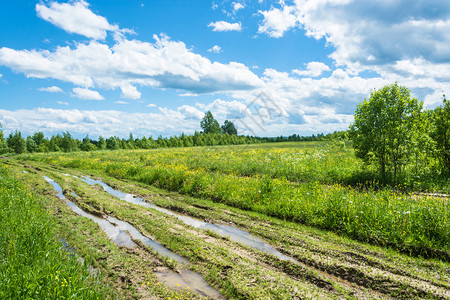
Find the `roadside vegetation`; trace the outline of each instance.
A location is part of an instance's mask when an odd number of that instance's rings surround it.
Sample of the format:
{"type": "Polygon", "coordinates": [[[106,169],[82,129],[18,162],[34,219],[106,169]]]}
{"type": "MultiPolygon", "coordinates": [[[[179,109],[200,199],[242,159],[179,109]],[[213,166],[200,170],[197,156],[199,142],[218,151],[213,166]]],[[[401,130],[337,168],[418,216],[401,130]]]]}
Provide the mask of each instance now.
{"type": "Polygon", "coordinates": [[[450,213],[447,199],[403,193],[400,185],[397,190],[387,189],[375,190],[371,187],[377,183],[367,182],[367,187],[355,188],[339,184],[329,184],[336,177],[354,176],[358,171],[348,167],[356,159],[352,157],[352,150],[331,148],[324,143],[293,143],[291,144],[275,144],[260,146],[244,146],[201,148],[187,148],[170,150],[93,152],[88,155],[82,153],[52,154],[21,156],[22,160],[35,160],[67,168],[73,168],[85,172],[96,171],[103,175],[112,176],[119,179],[127,179],[192,196],[205,198],[239,208],[259,212],[267,215],[329,230],[363,241],[394,248],[415,255],[438,257],[445,260],[450,260],[450,213]]]}
{"type": "Polygon", "coordinates": [[[86,172],[35,161],[6,160],[6,163],[18,178],[31,184],[36,191],[46,196],[56,219],[64,226],[62,233],[75,252],[92,262],[94,268],[101,271],[104,283],[114,289],[116,298],[137,299],[199,299],[203,296],[175,279],[160,280],[158,274],[172,271],[183,274],[179,264],[171,259],[162,257],[141,243],[132,249],[115,245],[94,222],[75,213],[57,196],[53,187],[44,180],[43,175],[53,179],[62,187],[65,196],[87,212],[100,217],[113,217],[131,224],[144,234],[189,261],[187,268],[200,274],[226,298],[233,299],[369,299],[380,298],[413,299],[417,298],[444,299],[449,298],[449,263],[438,259],[426,259],[404,255],[394,249],[372,246],[349,239],[341,235],[258,213],[243,210],[209,200],[191,197],[160,189],[130,180],[119,180],[92,169],[86,172]],[[272,255],[251,248],[210,231],[192,227],[171,216],[156,210],[122,201],[106,192],[98,185],[89,185],[80,180],[86,173],[95,178],[100,178],[115,189],[138,195],[147,202],[172,211],[216,224],[226,224],[246,231],[260,238],[294,260],[284,260],[272,255]]]}
{"type": "Polygon", "coordinates": [[[103,288],[95,274],[81,261],[75,255],[64,249],[57,229],[57,225],[51,216],[54,212],[48,210],[48,201],[43,197],[38,196],[22,182],[13,177],[10,171],[5,166],[0,166],[0,295],[0,299],[104,299],[107,295],[107,290],[103,288]]]}

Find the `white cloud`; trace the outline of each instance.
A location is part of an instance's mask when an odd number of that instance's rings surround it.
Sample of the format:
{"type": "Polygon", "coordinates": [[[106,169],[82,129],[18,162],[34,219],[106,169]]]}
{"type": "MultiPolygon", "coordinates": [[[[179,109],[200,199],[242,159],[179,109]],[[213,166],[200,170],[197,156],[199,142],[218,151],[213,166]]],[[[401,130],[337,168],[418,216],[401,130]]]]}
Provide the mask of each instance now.
{"type": "Polygon", "coordinates": [[[99,92],[88,89],[82,88],[73,88],[73,90],[74,94],[72,96],[80,99],[89,100],[104,100],[104,99],[99,93],[99,92]]]}
{"type": "Polygon", "coordinates": [[[74,109],[66,109],[39,108],[31,110],[20,110],[12,111],[0,109],[0,121],[3,125],[4,132],[8,133],[18,129],[25,135],[30,135],[37,131],[43,131],[46,136],[67,131],[80,138],[84,137],[88,133],[90,137],[94,137],[101,135],[105,137],[112,136],[127,137],[131,131],[134,136],[151,136],[155,137],[161,134],[165,136],[170,135],[181,134],[181,132],[192,133],[200,128],[198,119],[189,119],[182,113],[177,110],[160,109],[158,113],[129,113],[121,111],[110,110],[92,111],[82,111],[74,109]]]}
{"type": "Polygon", "coordinates": [[[88,8],[89,4],[83,0],[77,0],[67,3],[60,3],[53,1],[49,2],[49,6],[42,3],[43,2],[36,4],[36,12],[39,17],[70,33],[76,33],[91,38],[99,40],[105,39],[108,31],[119,32],[119,26],[109,24],[106,18],[95,14],[88,8]]]}
{"type": "Polygon", "coordinates": [[[295,8],[292,6],[288,6],[283,4],[282,9],[274,8],[273,7],[268,11],[260,11],[258,12],[264,16],[264,18],[261,25],[260,23],[258,30],[258,33],[264,33],[270,36],[275,38],[279,38],[283,36],[285,32],[298,25],[298,17],[293,13],[295,8]]]}
{"type": "Polygon", "coordinates": [[[232,4],[234,14],[235,13],[239,10],[245,8],[245,4],[243,4],[239,2],[233,2],[232,4]]]}
{"type": "Polygon", "coordinates": [[[320,62],[309,62],[307,65],[306,70],[293,70],[292,72],[298,75],[308,77],[316,77],[320,76],[323,72],[328,71],[330,71],[330,67],[325,64],[320,62]]]}
{"type": "Polygon", "coordinates": [[[209,52],[218,53],[222,52],[222,50],[220,46],[216,45],[213,46],[213,47],[207,50],[209,52]]]}
{"type": "Polygon", "coordinates": [[[116,101],[113,103],[120,104],[129,104],[129,102],[123,101],[122,101],[118,100],[120,101],[116,101]]]}
{"type": "Polygon", "coordinates": [[[325,39],[327,43],[335,48],[334,52],[329,56],[335,60],[337,66],[347,66],[359,71],[389,67],[399,61],[411,61],[422,58],[427,61],[437,63],[450,62],[450,53],[447,49],[450,42],[450,3],[440,1],[422,2],[411,4],[409,0],[391,1],[323,0],[295,0],[293,6],[286,5],[282,2],[281,7],[262,12],[264,19],[259,31],[275,37],[281,37],[287,30],[298,27],[303,29],[307,36],[317,39],[325,39]]]}
{"type": "Polygon", "coordinates": [[[57,101],[57,103],[62,105],[66,105],[66,106],[70,104],[67,102],[61,101],[57,101]]]}
{"type": "Polygon", "coordinates": [[[179,112],[183,114],[186,119],[194,119],[199,120],[203,118],[205,113],[192,106],[187,105],[183,105],[177,109],[179,112]]]}
{"type": "Polygon", "coordinates": [[[39,91],[43,91],[53,93],[62,92],[64,91],[60,88],[56,86],[52,86],[50,87],[46,87],[38,88],[39,91]]]}
{"type": "Polygon", "coordinates": [[[207,26],[209,27],[213,27],[213,31],[217,31],[221,32],[226,31],[240,31],[242,30],[241,23],[229,23],[225,21],[215,21],[217,22],[212,22],[207,26]]]}
{"type": "Polygon", "coordinates": [[[197,97],[198,95],[199,94],[191,93],[182,93],[184,94],[180,94],[179,96],[184,97],[197,97]]]}
{"type": "Polygon", "coordinates": [[[150,104],[145,105],[148,107],[154,108],[152,107],[157,107],[157,105],[152,103],[150,104]]]}
{"type": "Polygon", "coordinates": [[[123,97],[131,99],[139,98],[140,94],[136,89],[136,85],[144,85],[159,88],[171,88],[183,90],[194,93],[206,93],[222,91],[243,90],[253,89],[260,86],[264,83],[243,64],[232,62],[225,64],[213,62],[189,50],[183,42],[171,41],[167,36],[154,36],[156,43],[151,43],[134,40],[119,39],[111,48],[107,45],[93,40],[86,44],[80,43],[73,48],[68,46],[56,48],[54,52],[46,50],[16,50],[4,47],[0,49],[0,65],[4,65],[16,71],[24,73],[29,77],[40,78],[52,78],[68,82],[87,88],[95,87],[110,89],[121,88],[123,97]]]}
{"type": "Polygon", "coordinates": [[[141,94],[137,89],[137,88],[129,83],[125,83],[121,85],[122,95],[123,98],[132,99],[140,99],[141,95],[141,94]]]}

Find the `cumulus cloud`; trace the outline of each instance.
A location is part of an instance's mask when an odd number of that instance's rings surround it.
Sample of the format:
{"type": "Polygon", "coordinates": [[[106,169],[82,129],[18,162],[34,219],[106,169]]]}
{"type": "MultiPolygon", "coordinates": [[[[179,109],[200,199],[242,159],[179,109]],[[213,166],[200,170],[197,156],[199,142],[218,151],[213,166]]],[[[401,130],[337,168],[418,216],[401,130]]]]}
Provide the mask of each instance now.
{"type": "Polygon", "coordinates": [[[89,4],[83,0],[80,0],[67,3],[60,3],[53,1],[49,2],[48,5],[41,3],[36,4],[36,12],[39,17],[68,32],[82,35],[93,39],[102,40],[106,38],[108,31],[119,32],[119,27],[116,25],[110,25],[106,18],[95,14],[88,8],[89,4]]]}
{"type": "Polygon", "coordinates": [[[89,111],[85,111],[74,109],[64,109],[40,108],[29,110],[19,110],[13,111],[0,109],[0,121],[6,134],[18,129],[25,135],[30,135],[38,130],[43,131],[45,135],[50,135],[67,131],[78,137],[84,137],[88,132],[90,137],[95,137],[101,135],[105,137],[112,136],[127,137],[131,131],[136,136],[140,136],[177,135],[182,131],[186,133],[192,133],[196,130],[199,130],[199,119],[186,118],[185,114],[177,110],[161,109],[156,113],[131,113],[113,110],[89,111]],[[166,121],[170,118],[170,122],[166,121]]]}
{"type": "Polygon", "coordinates": [[[29,77],[40,78],[52,78],[72,83],[85,88],[97,87],[110,89],[121,88],[123,98],[136,99],[141,96],[135,85],[145,85],[160,88],[171,88],[184,90],[194,93],[207,93],[211,92],[253,89],[262,85],[262,81],[243,64],[232,62],[225,64],[214,62],[189,50],[183,42],[172,41],[167,36],[155,36],[155,43],[151,43],[134,40],[120,39],[111,47],[97,41],[76,44],[74,48],[68,46],[56,48],[53,52],[46,50],[16,50],[4,47],[0,49],[0,65],[4,65],[16,71],[24,73],[29,77]]]}
{"type": "Polygon", "coordinates": [[[205,113],[192,106],[188,105],[183,105],[177,109],[179,112],[183,114],[186,119],[194,119],[199,120],[203,118],[205,113]]]}
{"type": "Polygon", "coordinates": [[[317,77],[321,75],[322,75],[322,73],[326,71],[330,71],[330,67],[325,64],[320,62],[311,62],[307,64],[306,70],[298,70],[296,69],[292,71],[294,73],[301,76],[310,77],[317,77]]]}
{"type": "Polygon", "coordinates": [[[221,32],[226,31],[240,31],[242,30],[241,23],[229,23],[225,21],[215,21],[217,22],[212,22],[207,26],[213,28],[213,31],[217,31],[221,32]]]}
{"type": "Polygon", "coordinates": [[[141,94],[137,89],[137,88],[129,83],[125,83],[121,85],[122,95],[123,98],[132,99],[140,99],[141,95],[141,94]]]}
{"type": "Polygon", "coordinates": [[[393,64],[401,60],[412,60],[420,58],[436,63],[441,63],[450,59],[450,52],[446,50],[450,40],[450,3],[435,0],[429,1],[420,1],[413,4],[406,0],[394,1],[367,1],[347,0],[343,1],[321,0],[314,1],[308,0],[296,0],[293,5],[287,5],[282,2],[281,7],[261,12],[264,18],[259,30],[260,33],[266,33],[274,37],[280,37],[288,30],[294,28],[301,28],[305,31],[306,35],[316,39],[324,39],[335,48],[331,56],[339,66],[350,66],[359,71],[372,68],[393,64]]]}
{"type": "Polygon", "coordinates": [[[275,38],[279,38],[283,36],[285,32],[298,25],[298,18],[294,12],[295,8],[292,6],[288,6],[283,4],[283,6],[281,9],[272,7],[269,11],[259,11],[259,13],[263,15],[264,18],[258,29],[258,33],[264,33],[270,36],[275,38]]]}
{"type": "Polygon", "coordinates": [[[206,51],[214,53],[218,53],[222,52],[222,50],[220,46],[216,45],[214,45],[214,46],[206,51]]]}
{"type": "Polygon", "coordinates": [[[238,2],[233,2],[232,4],[234,14],[235,13],[239,10],[245,8],[245,4],[238,2]]]}
{"type": "Polygon", "coordinates": [[[64,91],[60,88],[56,86],[49,86],[51,87],[46,87],[38,88],[39,91],[49,92],[52,93],[62,92],[64,91]]]}
{"type": "Polygon", "coordinates": [[[148,107],[154,108],[152,107],[157,107],[157,105],[152,103],[150,104],[145,105],[148,107]]]}
{"type": "Polygon", "coordinates": [[[100,94],[99,92],[88,89],[82,88],[73,88],[73,90],[74,94],[72,96],[80,99],[89,100],[104,100],[104,99],[100,94]]]}

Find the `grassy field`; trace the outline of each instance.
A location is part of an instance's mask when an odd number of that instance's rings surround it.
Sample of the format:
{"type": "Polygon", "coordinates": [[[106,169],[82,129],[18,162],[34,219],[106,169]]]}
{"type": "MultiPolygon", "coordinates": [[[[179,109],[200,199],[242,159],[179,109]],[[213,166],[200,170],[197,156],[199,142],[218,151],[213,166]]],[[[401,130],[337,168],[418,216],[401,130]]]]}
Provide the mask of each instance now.
{"type": "Polygon", "coordinates": [[[107,290],[103,288],[95,275],[90,272],[88,266],[79,261],[77,257],[64,250],[61,242],[57,236],[57,225],[50,215],[54,212],[48,210],[48,203],[44,198],[37,195],[20,181],[12,177],[11,173],[4,167],[0,167],[0,288],[0,299],[103,299],[107,295],[107,290]]]}
{"type": "Polygon", "coordinates": [[[246,146],[206,147],[125,151],[109,151],[24,155],[3,161],[19,180],[28,182],[34,190],[45,196],[50,218],[62,229],[59,233],[77,253],[103,274],[101,281],[108,290],[114,290],[116,298],[184,299],[199,298],[199,294],[185,288],[170,287],[160,282],[156,274],[170,270],[183,273],[179,264],[158,254],[139,242],[137,248],[131,249],[115,245],[95,223],[72,212],[42,176],[49,176],[61,186],[66,197],[87,212],[99,217],[113,217],[131,224],[144,234],[189,261],[187,268],[200,274],[227,299],[286,299],[307,298],[320,299],[425,298],[450,299],[449,254],[450,234],[448,199],[403,193],[404,188],[375,190],[376,182],[363,182],[360,186],[343,184],[353,178],[361,178],[362,165],[354,156],[351,148],[315,143],[284,143],[246,146]],[[247,231],[296,261],[284,260],[233,241],[209,230],[201,230],[185,224],[171,215],[123,201],[107,193],[98,185],[91,186],[78,179],[85,175],[99,178],[116,189],[142,197],[147,202],[169,210],[216,224],[227,224],[247,231]]]}
{"type": "MultiPolygon", "coordinates": [[[[23,157],[61,166],[88,171],[95,170],[116,178],[127,179],[192,196],[203,197],[235,207],[262,213],[271,216],[333,231],[366,242],[378,245],[387,246],[412,254],[450,259],[450,213],[447,199],[414,196],[391,190],[357,189],[338,183],[361,172],[361,163],[354,156],[352,150],[328,147],[325,143],[290,143],[266,145],[221,147],[186,148],[143,151],[126,151],[36,155],[23,157]]],[[[368,188],[374,183],[367,183],[368,188]]]]}

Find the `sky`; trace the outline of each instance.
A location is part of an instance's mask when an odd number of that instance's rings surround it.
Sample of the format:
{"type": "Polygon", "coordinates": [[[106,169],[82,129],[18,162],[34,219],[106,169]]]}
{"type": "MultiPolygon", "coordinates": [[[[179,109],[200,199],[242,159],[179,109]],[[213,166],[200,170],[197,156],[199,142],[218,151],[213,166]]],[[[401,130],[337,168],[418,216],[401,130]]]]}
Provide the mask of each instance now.
{"type": "Polygon", "coordinates": [[[49,136],[67,131],[77,138],[105,136],[127,137],[131,131],[135,137],[172,136],[201,130],[200,122],[206,111],[211,111],[221,125],[226,120],[233,121],[241,134],[268,136],[308,135],[348,129],[356,106],[374,90],[395,82],[409,88],[413,96],[423,101],[426,108],[434,108],[442,103],[442,95],[450,91],[450,1],[432,0],[310,0],[280,1],[258,0],[166,0],[68,0],[48,1],[16,0],[0,2],[0,120],[5,134],[18,130],[27,136],[39,131],[49,136]]]}

